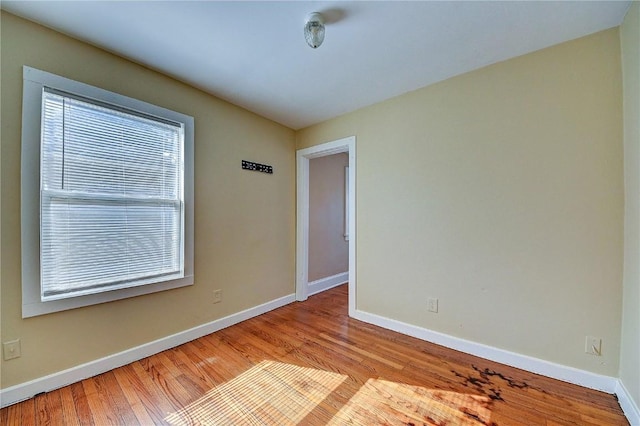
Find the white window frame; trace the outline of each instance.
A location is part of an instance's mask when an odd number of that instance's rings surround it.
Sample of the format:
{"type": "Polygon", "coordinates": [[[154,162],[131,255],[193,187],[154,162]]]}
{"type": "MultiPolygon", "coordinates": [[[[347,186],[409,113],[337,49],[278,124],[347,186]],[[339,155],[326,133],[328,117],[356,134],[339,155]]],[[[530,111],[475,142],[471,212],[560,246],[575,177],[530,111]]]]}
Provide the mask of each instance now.
{"type": "Polygon", "coordinates": [[[192,285],[194,281],[193,250],[194,240],[194,118],[186,115],[144,102],[30,67],[23,66],[22,145],[21,172],[21,231],[22,271],[22,317],[24,318],[117,300],[192,285]],[[40,165],[42,95],[45,87],[55,89],[108,104],[183,124],[184,130],[184,277],[173,280],[57,300],[41,302],[40,275],[40,165]]]}

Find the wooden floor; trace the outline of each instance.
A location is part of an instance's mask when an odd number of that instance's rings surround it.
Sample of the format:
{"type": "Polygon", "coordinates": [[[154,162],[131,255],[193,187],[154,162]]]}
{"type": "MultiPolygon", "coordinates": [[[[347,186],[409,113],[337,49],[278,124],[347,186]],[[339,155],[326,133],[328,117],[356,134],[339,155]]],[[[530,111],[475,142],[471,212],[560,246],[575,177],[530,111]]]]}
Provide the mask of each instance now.
{"type": "Polygon", "coordinates": [[[306,302],[292,304],[159,354],[1,410],[0,425],[137,425],[169,424],[178,425],[202,424],[217,425],[377,425],[628,425],[614,396],[553,380],[441,347],[348,318],[347,313],[347,289],[344,285],[312,297],[306,302]]]}

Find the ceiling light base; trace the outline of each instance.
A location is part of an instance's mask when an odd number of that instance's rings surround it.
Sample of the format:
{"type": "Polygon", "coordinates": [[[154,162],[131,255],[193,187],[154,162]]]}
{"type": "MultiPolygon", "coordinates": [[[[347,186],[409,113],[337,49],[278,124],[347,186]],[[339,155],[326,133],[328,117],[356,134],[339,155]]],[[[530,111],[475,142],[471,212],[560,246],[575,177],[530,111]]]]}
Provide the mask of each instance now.
{"type": "Polygon", "coordinates": [[[304,28],[304,33],[307,44],[311,47],[315,49],[319,47],[323,43],[324,39],[325,32],[324,19],[322,15],[317,12],[312,12],[307,18],[304,28]]]}

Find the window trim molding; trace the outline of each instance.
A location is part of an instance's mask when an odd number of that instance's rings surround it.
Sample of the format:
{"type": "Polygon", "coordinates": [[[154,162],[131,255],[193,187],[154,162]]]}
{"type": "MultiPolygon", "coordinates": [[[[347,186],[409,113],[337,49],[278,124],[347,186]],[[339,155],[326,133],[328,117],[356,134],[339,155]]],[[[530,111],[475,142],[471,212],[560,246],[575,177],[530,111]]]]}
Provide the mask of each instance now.
{"type": "Polygon", "coordinates": [[[23,86],[21,168],[21,230],[22,280],[22,317],[24,318],[133,297],[190,285],[194,282],[194,123],[193,117],[66,78],[30,67],[23,66],[23,86]],[[116,106],[120,106],[162,119],[184,124],[184,277],[179,279],[53,301],[41,302],[40,296],[40,150],[42,94],[44,87],[56,89],[116,106]]]}

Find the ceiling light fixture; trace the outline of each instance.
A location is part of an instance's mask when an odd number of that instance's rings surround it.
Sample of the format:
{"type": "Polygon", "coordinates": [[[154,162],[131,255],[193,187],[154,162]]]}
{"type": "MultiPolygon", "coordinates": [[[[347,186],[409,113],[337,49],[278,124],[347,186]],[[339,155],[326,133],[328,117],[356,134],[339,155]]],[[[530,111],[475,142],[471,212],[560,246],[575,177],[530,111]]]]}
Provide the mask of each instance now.
{"type": "Polygon", "coordinates": [[[318,47],[323,43],[325,31],[324,20],[323,16],[319,12],[314,12],[308,15],[304,28],[305,39],[308,45],[314,49],[318,47]]]}

